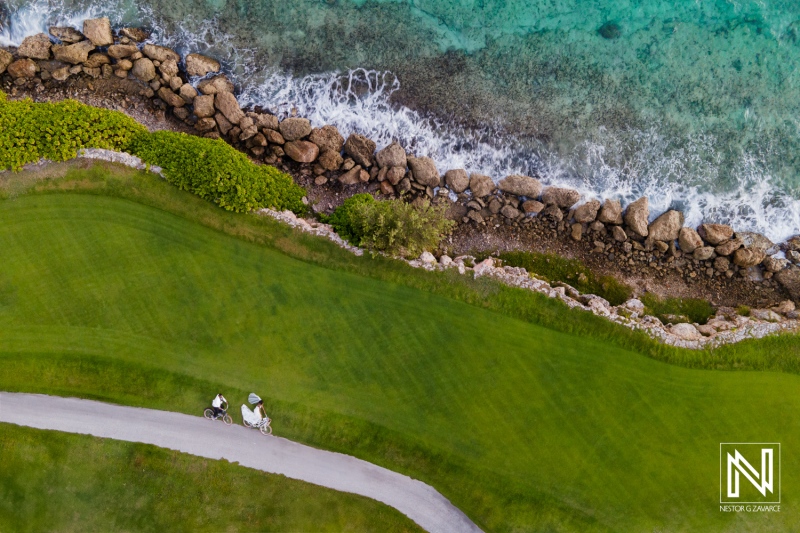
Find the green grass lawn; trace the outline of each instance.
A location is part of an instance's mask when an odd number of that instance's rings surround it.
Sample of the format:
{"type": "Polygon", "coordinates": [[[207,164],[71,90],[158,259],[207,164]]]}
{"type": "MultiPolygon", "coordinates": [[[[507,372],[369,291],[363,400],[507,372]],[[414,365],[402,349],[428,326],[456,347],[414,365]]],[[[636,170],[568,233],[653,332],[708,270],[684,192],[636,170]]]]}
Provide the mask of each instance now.
{"type": "Polygon", "coordinates": [[[327,489],[276,475],[270,475],[223,461],[210,460],[148,445],[25,428],[9,424],[0,424],[0,530],[9,532],[72,531],[327,531],[334,532],[391,531],[396,532],[421,531],[415,524],[396,510],[367,498],[327,489]]]}
{"type": "Polygon", "coordinates": [[[429,482],[487,530],[608,531],[787,531],[800,522],[797,508],[800,442],[798,340],[790,335],[704,353],[668,348],[583,312],[571,312],[557,302],[487,280],[470,280],[451,273],[427,273],[381,258],[354,258],[326,243],[251,216],[226,213],[147,176],[118,171],[111,178],[98,170],[72,174],[49,185],[31,185],[38,193],[9,187],[0,204],[0,389],[74,395],[198,414],[219,388],[237,408],[251,390],[264,397],[276,434],[326,448],[350,453],[429,482]],[[784,508],[776,515],[735,515],[719,513],[719,442],[782,442],[784,508]],[[766,368],[785,372],[731,372],[686,368],[766,368]]]}

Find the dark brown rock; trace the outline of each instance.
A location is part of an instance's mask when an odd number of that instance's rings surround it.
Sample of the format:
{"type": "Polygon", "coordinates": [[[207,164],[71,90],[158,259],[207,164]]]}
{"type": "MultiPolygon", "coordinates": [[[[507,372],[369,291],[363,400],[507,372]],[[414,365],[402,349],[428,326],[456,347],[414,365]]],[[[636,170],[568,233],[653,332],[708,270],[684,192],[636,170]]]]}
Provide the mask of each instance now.
{"type": "MultiPolygon", "coordinates": [[[[357,165],[339,177],[339,181],[344,185],[354,185],[360,183],[362,183],[361,174],[363,171],[360,165],[357,165]]],[[[368,173],[367,176],[368,179],[368,173]]]]}
{"type": "Polygon", "coordinates": [[[47,34],[43,33],[37,34],[24,38],[17,51],[17,52],[20,57],[33,59],[46,60],[50,58],[51,42],[47,34]]]}
{"type": "MultiPolygon", "coordinates": [[[[197,95],[193,101],[194,111],[195,115],[201,118],[205,118],[214,116],[215,112],[214,102],[215,96],[213,95],[197,95]]],[[[144,59],[139,61],[146,60],[144,59]]]]}
{"type": "Polygon", "coordinates": [[[521,205],[525,213],[539,214],[545,207],[544,203],[534,200],[527,200],[521,205]]]}
{"type": "Polygon", "coordinates": [[[86,40],[81,42],[69,45],[58,45],[51,47],[56,60],[75,65],[77,64],[84,63],[88,60],[89,53],[94,50],[95,46],[90,41],[86,40]]]}
{"type": "Polygon", "coordinates": [[[800,301],[800,267],[793,266],[775,273],[774,277],[781,286],[785,288],[794,301],[800,301]]]}
{"type": "Polygon", "coordinates": [[[49,27],[49,33],[61,42],[69,44],[80,42],[86,38],[82,33],[75,29],[70,27],[49,27]]]}
{"type": "Polygon", "coordinates": [[[312,129],[309,135],[309,140],[318,146],[321,152],[328,151],[332,151],[340,153],[344,145],[345,140],[336,127],[331,125],[327,125],[320,128],[312,129]]]}
{"type": "Polygon", "coordinates": [[[575,209],[574,220],[578,223],[590,223],[594,221],[600,208],[600,204],[599,200],[593,199],[575,209]]]}
{"type": "Polygon", "coordinates": [[[138,51],[138,48],[134,45],[113,45],[108,47],[108,51],[107,52],[109,56],[118,59],[128,58],[138,51]]]}
{"type": "Polygon", "coordinates": [[[142,50],[145,56],[146,56],[152,60],[164,63],[165,61],[172,60],[179,64],[180,60],[180,55],[170,48],[149,44],[145,44],[142,50]]]}
{"type": "Polygon", "coordinates": [[[605,224],[622,225],[623,223],[622,208],[619,200],[612,200],[606,199],[598,215],[597,220],[605,224]]]}
{"type": "MultiPolygon", "coordinates": [[[[286,141],[282,135],[277,131],[265,128],[262,130],[269,143],[280,145],[283,145],[286,141]]],[[[339,159],[341,164],[342,159],[340,155],[339,159]]],[[[328,151],[327,149],[323,151],[328,151]]]]}
{"type": "Polygon", "coordinates": [[[113,44],[114,40],[111,28],[110,20],[106,17],[95,19],[88,19],[83,22],[83,33],[90,42],[96,47],[108,46],[113,44]]]}
{"type": "Polygon", "coordinates": [[[440,175],[433,160],[428,157],[409,157],[407,160],[408,165],[413,174],[414,179],[416,182],[429,187],[438,187],[440,182],[440,175]]]}
{"type": "Polygon", "coordinates": [[[310,163],[314,161],[319,154],[319,147],[312,142],[300,140],[290,141],[285,143],[284,148],[286,154],[292,159],[297,162],[304,163],[310,163]]]}
{"type": "Polygon", "coordinates": [[[184,101],[188,104],[192,104],[194,100],[197,96],[197,91],[189,84],[185,82],[180,88],[178,93],[184,101]]]}
{"type": "Polygon", "coordinates": [[[547,217],[557,222],[563,221],[564,216],[561,210],[558,206],[554,204],[550,204],[541,212],[540,216],[547,217]]]}
{"type": "Polygon", "coordinates": [[[246,114],[252,117],[256,125],[260,129],[265,129],[278,130],[279,126],[279,122],[277,117],[273,115],[266,113],[256,113],[250,112],[246,114]]]}
{"type": "Polygon", "coordinates": [[[624,216],[624,223],[637,235],[644,237],[648,237],[648,228],[649,206],[647,197],[642,197],[629,205],[624,216]]]}
{"type": "Polygon", "coordinates": [[[695,249],[693,253],[693,258],[697,260],[702,261],[710,259],[715,256],[715,252],[714,247],[708,246],[704,246],[695,249]]]}
{"type": "Polygon", "coordinates": [[[338,151],[329,150],[325,150],[320,153],[318,158],[318,162],[325,170],[332,171],[338,170],[341,166],[343,162],[343,159],[341,155],[338,151]]]}
{"type": "Polygon", "coordinates": [[[766,255],[762,250],[755,248],[739,248],[734,254],[733,261],[736,265],[743,268],[747,268],[755,266],[761,263],[765,259],[766,255]]]}
{"type": "Polygon", "coordinates": [[[233,94],[229,92],[219,92],[215,94],[215,106],[226,118],[231,124],[238,124],[245,115],[244,114],[239,106],[238,102],[233,94]]]}
{"type": "Polygon", "coordinates": [[[671,242],[678,239],[684,220],[684,216],[682,212],[674,210],[669,210],[661,215],[649,225],[648,232],[648,237],[655,241],[671,242]]]}
{"type": "Polygon", "coordinates": [[[105,65],[109,65],[111,62],[111,60],[107,54],[97,52],[99,53],[91,53],[83,64],[84,67],[93,68],[99,68],[105,65]]]}
{"type": "Polygon", "coordinates": [[[580,192],[571,189],[558,187],[547,187],[542,193],[542,202],[548,205],[554,205],[563,208],[570,208],[580,200],[580,192]]]}
{"type": "Polygon", "coordinates": [[[30,59],[26,58],[24,59],[20,59],[11,63],[7,68],[8,74],[15,79],[22,79],[33,78],[36,73],[36,64],[30,59]]]}
{"type": "Polygon", "coordinates": [[[470,176],[470,189],[474,197],[478,198],[482,198],[487,196],[496,190],[496,186],[491,177],[473,172],[470,176]]]}
{"type": "Polygon", "coordinates": [[[506,177],[497,184],[498,189],[504,192],[533,199],[537,199],[543,190],[540,181],[532,177],[514,174],[506,177]]]}
{"type": "Polygon", "coordinates": [[[166,87],[161,87],[157,92],[158,96],[166,103],[171,107],[182,107],[185,105],[185,101],[179,96],[166,87]]]}
{"type": "Polygon", "coordinates": [[[220,71],[220,63],[216,60],[200,54],[193,53],[186,56],[186,71],[188,76],[197,76],[201,77],[211,73],[216,73],[220,71]]]}
{"type": "Polygon", "coordinates": [[[704,245],[703,241],[698,232],[691,228],[685,227],[680,229],[678,239],[681,250],[687,253],[691,253],[696,249],[704,245]]]}
{"type": "Polygon", "coordinates": [[[729,239],[733,236],[734,231],[730,226],[721,224],[702,224],[698,229],[698,233],[705,242],[713,246],[716,246],[729,239]]]}
{"type": "Polygon", "coordinates": [[[461,169],[453,169],[447,171],[445,174],[445,183],[454,193],[463,193],[469,186],[469,178],[465,170],[461,169]]]}
{"type": "Polygon", "coordinates": [[[9,65],[13,62],[13,55],[10,53],[0,48],[0,74],[4,73],[9,65]]]}
{"type": "Polygon", "coordinates": [[[390,167],[401,167],[405,168],[407,165],[407,156],[403,147],[398,142],[393,142],[375,154],[377,165],[383,168],[390,167]]]}
{"type": "Polygon", "coordinates": [[[213,130],[216,126],[216,122],[213,118],[209,117],[202,117],[204,118],[199,118],[195,125],[195,129],[201,132],[205,132],[213,130]]]}
{"type": "Polygon", "coordinates": [[[308,119],[296,117],[291,117],[280,122],[279,127],[280,132],[286,141],[292,141],[301,139],[307,136],[311,133],[312,129],[310,122],[308,119]]]}
{"type": "Polygon", "coordinates": [[[737,237],[723,242],[716,247],[716,254],[723,256],[729,256],[737,250],[742,247],[744,243],[741,239],[737,237]]]}
{"type": "Polygon", "coordinates": [[[368,168],[373,165],[373,157],[376,147],[375,142],[368,138],[362,135],[353,133],[349,136],[344,146],[345,153],[351,157],[355,162],[363,167],[368,168]]]}
{"type": "Polygon", "coordinates": [[[137,28],[123,28],[119,31],[122,35],[136,42],[141,42],[145,41],[149,37],[149,33],[143,29],[137,28]]]}
{"type": "Polygon", "coordinates": [[[387,170],[386,176],[386,180],[390,182],[393,186],[397,186],[406,176],[406,171],[405,167],[392,167],[387,170]]]}

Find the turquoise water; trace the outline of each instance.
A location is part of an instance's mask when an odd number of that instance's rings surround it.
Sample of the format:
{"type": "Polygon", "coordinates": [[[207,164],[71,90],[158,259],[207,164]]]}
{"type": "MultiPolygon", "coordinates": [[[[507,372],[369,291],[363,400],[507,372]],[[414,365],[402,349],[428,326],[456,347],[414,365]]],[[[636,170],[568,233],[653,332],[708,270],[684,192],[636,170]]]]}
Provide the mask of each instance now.
{"type": "Polygon", "coordinates": [[[671,207],[686,209],[690,222],[735,220],[736,228],[761,230],[776,240],[800,232],[800,90],[800,2],[786,2],[553,0],[497,1],[203,0],[133,0],[36,2],[6,1],[0,40],[13,41],[54,19],[77,21],[88,15],[108,14],[116,24],[145,24],[156,30],[155,40],[166,40],[183,51],[204,51],[219,57],[244,90],[244,98],[286,114],[295,108],[318,123],[333,122],[346,132],[362,131],[385,143],[396,137],[417,151],[435,156],[442,169],[461,165],[500,178],[509,171],[539,172],[547,182],[572,185],[587,195],[617,196],[627,200],[647,193],[656,212],[671,207]]]}

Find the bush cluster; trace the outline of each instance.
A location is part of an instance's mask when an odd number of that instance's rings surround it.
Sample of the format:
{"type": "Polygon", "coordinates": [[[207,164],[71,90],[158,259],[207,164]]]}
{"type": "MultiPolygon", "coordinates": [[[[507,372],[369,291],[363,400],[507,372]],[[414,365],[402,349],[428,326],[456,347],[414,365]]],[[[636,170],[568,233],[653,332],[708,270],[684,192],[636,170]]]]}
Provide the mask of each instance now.
{"type": "Polygon", "coordinates": [[[131,153],[149,164],[161,167],[167,180],[179,187],[216,203],[227,210],[242,212],[267,207],[301,213],[306,209],[301,201],[306,191],[295,184],[290,176],[272,167],[256,165],[244,155],[223,141],[196,137],[180,133],[164,132],[149,133],[147,129],[123,113],[89,106],[70,100],[54,103],[35,103],[30,100],[8,101],[0,90],[0,169],[18,170],[26,164],[44,158],[56,161],[64,161],[75,157],[81,148],[99,148],[131,153]]]}
{"type": "Polygon", "coordinates": [[[332,214],[329,220],[337,232],[352,243],[373,250],[406,257],[418,257],[423,251],[436,249],[444,236],[450,233],[455,223],[445,217],[445,207],[432,207],[428,202],[417,206],[398,200],[375,201],[369,194],[360,194],[350,198],[332,214]]]}
{"type": "Polygon", "coordinates": [[[305,191],[294,183],[290,176],[270,166],[255,165],[243,154],[222,141],[165,131],[139,136],[131,145],[131,152],[147,163],[161,167],[167,180],[182,189],[189,191],[230,211],[244,212],[265,207],[300,212],[304,210],[302,201],[305,191]]]}
{"type": "Polygon", "coordinates": [[[80,148],[99,148],[126,152],[134,138],[147,134],[147,129],[123,113],[91,107],[71,100],[54,103],[35,103],[30,100],[7,101],[4,94],[0,91],[0,168],[18,170],[24,165],[45,158],[56,162],[74,158],[80,148]]]}

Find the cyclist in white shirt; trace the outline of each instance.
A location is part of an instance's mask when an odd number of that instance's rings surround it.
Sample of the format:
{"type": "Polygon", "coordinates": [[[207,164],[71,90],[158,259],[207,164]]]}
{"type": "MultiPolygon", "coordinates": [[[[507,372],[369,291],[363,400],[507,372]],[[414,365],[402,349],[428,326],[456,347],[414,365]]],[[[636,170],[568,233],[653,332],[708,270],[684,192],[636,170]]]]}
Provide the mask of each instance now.
{"type": "Polygon", "coordinates": [[[214,411],[214,416],[217,417],[221,416],[227,409],[228,403],[224,396],[220,393],[213,399],[212,403],[212,407],[214,411]],[[224,409],[222,408],[224,403],[224,409]]]}
{"type": "Polygon", "coordinates": [[[259,421],[267,417],[263,406],[263,401],[259,401],[253,410],[254,415],[256,416],[259,421]]]}

